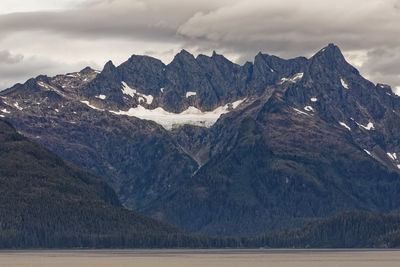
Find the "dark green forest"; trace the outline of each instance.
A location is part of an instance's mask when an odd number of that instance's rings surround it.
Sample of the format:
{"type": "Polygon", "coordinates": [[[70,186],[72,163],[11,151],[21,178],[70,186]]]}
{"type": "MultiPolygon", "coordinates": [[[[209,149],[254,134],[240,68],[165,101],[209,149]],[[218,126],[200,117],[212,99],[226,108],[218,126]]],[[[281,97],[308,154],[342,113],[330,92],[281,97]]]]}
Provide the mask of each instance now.
{"type": "Polygon", "coordinates": [[[125,247],[148,248],[189,247],[214,247],[239,246],[237,239],[229,238],[211,238],[188,234],[168,224],[157,221],[141,214],[122,207],[114,191],[102,180],[63,160],[53,153],[21,136],[7,123],[0,120],[0,248],[66,248],[79,247],[102,248],[121,248],[125,247]]]}
{"type": "Polygon", "coordinates": [[[359,211],[345,212],[331,218],[313,221],[300,228],[281,230],[251,237],[212,237],[187,233],[168,224],[160,222],[134,211],[128,210],[121,205],[114,191],[102,180],[63,160],[48,150],[18,134],[7,122],[0,121],[0,248],[224,248],[228,247],[233,248],[350,248],[373,247],[400,247],[400,216],[396,214],[382,214],[359,211]]]}
{"type": "Polygon", "coordinates": [[[351,211],[342,213],[327,219],[316,220],[299,228],[280,230],[264,234],[250,239],[249,246],[262,246],[274,248],[391,248],[400,247],[400,216],[397,214],[383,214],[360,211],[351,211]]]}

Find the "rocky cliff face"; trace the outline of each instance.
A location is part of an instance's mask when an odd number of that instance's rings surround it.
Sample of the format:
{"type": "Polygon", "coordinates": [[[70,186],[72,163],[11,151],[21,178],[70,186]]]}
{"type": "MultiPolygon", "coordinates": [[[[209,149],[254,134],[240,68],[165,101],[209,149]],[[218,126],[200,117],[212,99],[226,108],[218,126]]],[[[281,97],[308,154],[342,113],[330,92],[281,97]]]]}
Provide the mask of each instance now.
{"type": "Polygon", "coordinates": [[[355,68],[348,64],[337,46],[330,44],[308,60],[302,57],[288,60],[259,53],[253,62],[240,66],[215,53],[211,57],[200,55],[196,58],[186,51],[181,51],[168,66],[156,59],[143,56],[133,56],[119,67],[108,62],[100,73],[88,68],[76,73],[52,77],[40,76],[1,92],[0,114],[14,124],[20,132],[46,146],[63,157],[102,177],[114,187],[125,205],[180,226],[186,230],[211,234],[251,234],[286,226],[298,225],[311,218],[329,216],[344,210],[359,209],[382,211],[390,211],[399,207],[400,98],[394,94],[389,86],[371,83],[362,77],[355,68]]]}

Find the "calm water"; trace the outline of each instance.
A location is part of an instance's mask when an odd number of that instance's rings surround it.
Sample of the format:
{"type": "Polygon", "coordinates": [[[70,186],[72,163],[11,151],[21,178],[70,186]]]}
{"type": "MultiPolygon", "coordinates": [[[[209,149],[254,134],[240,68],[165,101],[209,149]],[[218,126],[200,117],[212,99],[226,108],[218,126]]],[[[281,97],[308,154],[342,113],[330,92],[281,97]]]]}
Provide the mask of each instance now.
{"type": "Polygon", "coordinates": [[[267,250],[262,249],[258,250],[83,250],[51,251],[0,251],[0,266],[15,267],[35,267],[40,266],[51,267],[55,266],[66,267],[103,267],[107,266],[120,267],[157,267],[161,266],[170,267],[226,267],[230,267],[247,266],[251,267],[266,266],[287,267],[291,266],[308,267],[320,266],[327,267],[333,266],[348,267],[357,267],[382,266],[387,267],[396,266],[400,266],[400,250],[267,250]]]}

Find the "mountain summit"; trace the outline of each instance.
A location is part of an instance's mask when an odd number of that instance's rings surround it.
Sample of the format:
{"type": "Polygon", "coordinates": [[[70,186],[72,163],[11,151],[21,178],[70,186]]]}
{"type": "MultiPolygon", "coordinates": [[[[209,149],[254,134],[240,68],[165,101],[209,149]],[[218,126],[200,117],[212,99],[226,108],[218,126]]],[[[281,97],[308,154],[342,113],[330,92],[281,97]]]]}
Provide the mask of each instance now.
{"type": "Polygon", "coordinates": [[[303,57],[285,60],[275,56],[259,53],[251,64],[238,65],[215,53],[211,57],[203,55],[195,57],[186,51],[181,51],[170,64],[166,65],[156,58],[135,55],[117,67],[108,62],[102,72],[91,70],[52,77],[40,76],[1,92],[0,114],[26,136],[42,144],[66,159],[102,177],[113,186],[123,204],[157,218],[177,225],[188,231],[219,235],[253,234],[288,226],[297,226],[314,218],[327,217],[348,210],[364,210],[386,212],[398,209],[400,204],[400,98],[394,94],[388,86],[376,85],[362,77],[358,71],[346,61],[338,47],[330,44],[308,59],[303,57]]]}

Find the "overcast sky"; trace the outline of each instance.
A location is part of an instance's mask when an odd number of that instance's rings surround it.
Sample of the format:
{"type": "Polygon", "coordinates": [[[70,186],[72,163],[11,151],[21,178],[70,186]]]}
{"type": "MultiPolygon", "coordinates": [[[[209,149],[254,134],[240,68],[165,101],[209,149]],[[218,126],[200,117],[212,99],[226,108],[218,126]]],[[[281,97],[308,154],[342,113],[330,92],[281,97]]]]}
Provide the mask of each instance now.
{"type": "Polygon", "coordinates": [[[400,90],[400,0],[203,0],[199,1],[183,0],[0,0],[0,88],[5,88],[40,74],[52,75],[80,70],[87,65],[100,70],[105,62],[111,59],[117,65],[126,60],[133,54],[144,54],[156,57],[167,63],[183,48],[196,55],[200,53],[209,54],[214,50],[238,63],[252,60],[259,51],[287,58],[298,56],[309,57],[327,44],[332,42],[339,45],[348,60],[358,68],[364,76],[376,83],[387,83],[400,90]]]}

